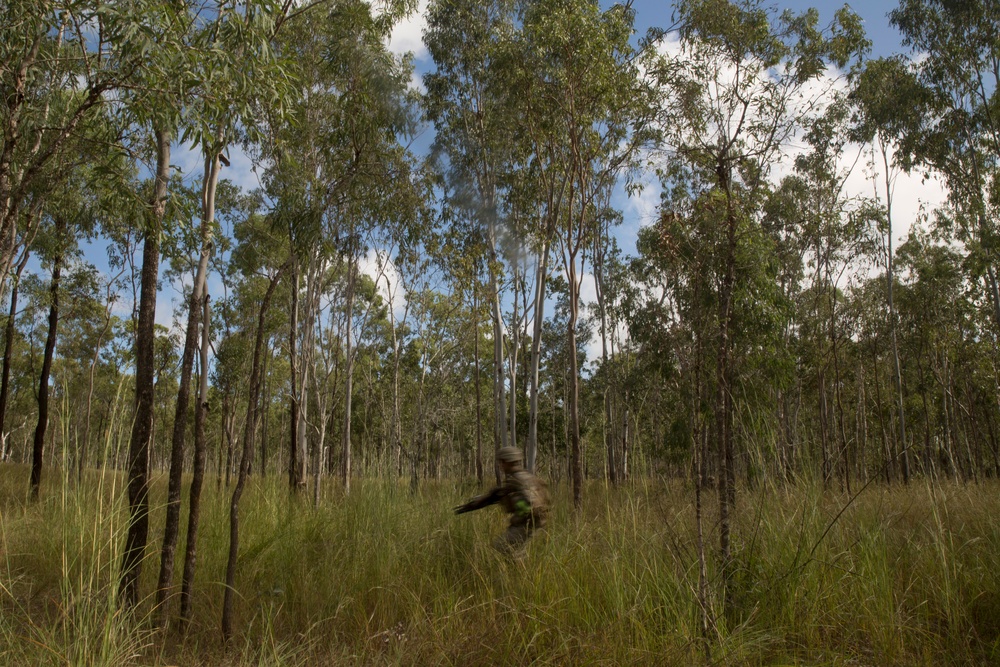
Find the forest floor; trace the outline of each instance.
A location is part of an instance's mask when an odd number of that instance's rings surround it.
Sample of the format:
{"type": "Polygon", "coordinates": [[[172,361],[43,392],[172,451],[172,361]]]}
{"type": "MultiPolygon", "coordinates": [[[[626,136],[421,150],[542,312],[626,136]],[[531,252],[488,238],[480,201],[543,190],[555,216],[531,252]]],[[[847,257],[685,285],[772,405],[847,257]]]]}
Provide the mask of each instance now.
{"type": "MultiPolygon", "coordinates": [[[[416,495],[404,484],[357,480],[346,497],[331,479],[317,508],[309,497],[291,498],[283,478],[251,479],[242,506],[235,640],[223,647],[219,633],[228,544],[229,491],[206,482],[192,620],[185,634],[177,630],[177,596],[169,601],[170,629],[160,630],[151,602],[158,571],[166,484],[163,478],[153,480],[151,538],[140,584],[146,598],[128,615],[117,608],[115,592],[127,519],[122,476],[91,470],[80,486],[50,471],[39,502],[27,502],[28,468],[5,463],[0,466],[0,664],[8,665],[591,665],[923,665],[1000,664],[1000,482],[914,482],[907,487],[871,485],[856,497],[806,484],[740,490],[734,524],[728,610],[724,611],[714,494],[706,494],[705,524],[709,630],[703,635],[694,490],[680,481],[635,481],[615,490],[595,481],[585,487],[583,510],[574,513],[567,488],[555,485],[552,521],[519,559],[510,560],[491,550],[492,539],[503,530],[503,515],[495,508],[455,517],[450,508],[476,492],[474,485],[428,481],[416,495]]],[[[174,579],[178,589],[184,551],[183,536],[174,579]]]]}

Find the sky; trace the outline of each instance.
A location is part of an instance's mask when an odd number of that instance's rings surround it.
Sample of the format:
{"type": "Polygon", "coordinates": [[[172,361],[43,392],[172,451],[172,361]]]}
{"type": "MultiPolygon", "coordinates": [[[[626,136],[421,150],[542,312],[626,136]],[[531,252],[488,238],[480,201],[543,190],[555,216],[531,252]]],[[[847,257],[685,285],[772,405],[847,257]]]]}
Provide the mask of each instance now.
{"type": "MultiPolygon", "coordinates": [[[[926,182],[919,176],[900,175],[895,183],[894,206],[896,221],[896,245],[903,238],[924,205],[932,206],[944,200],[944,190],[938,182],[926,182]]],[[[635,240],[640,228],[653,222],[659,198],[659,187],[650,173],[643,180],[647,186],[637,195],[629,198],[622,189],[613,202],[623,213],[624,221],[618,232],[618,243],[627,254],[634,254],[635,240]]],[[[892,0],[871,0],[850,6],[863,18],[866,31],[872,41],[871,57],[877,57],[905,51],[899,33],[890,26],[887,14],[898,4],[892,0]]],[[[422,42],[422,33],[426,25],[424,15],[428,0],[419,0],[419,10],[393,30],[389,46],[396,53],[413,53],[415,69],[412,85],[422,90],[421,74],[433,69],[433,64],[422,42]]],[[[648,28],[670,26],[672,3],[658,0],[634,0],[637,35],[643,35],[648,28]]],[[[253,189],[260,184],[250,160],[238,150],[231,150],[232,167],[223,171],[223,176],[246,189],[253,189]]],[[[179,284],[164,284],[157,305],[157,323],[173,328],[173,313],[182,300],[183,286],[179,284]]],[[[821,24],[829,24],[834,12],[845,4],[834,0],[815,0],[808,2],[780,0],[771,5],[780,10],[802,11],[810,6],[819,9],[821,24]]],[[[176,146],[172,162],[194,183],[199,181],[203,163],[200,155],[183,146],[176,146]]],[[[848,181],[849,193],[870,195],[874,192],[871,178],[861,166],[863,159],[848,181]]],[[[592,277],[586,275],[581,296],[585,302],[594,302],[595,293],[592,277]]],[[[430,145],[432,129],[425,127],[414,145],[418,147],[430,145]]],[[[777,170],[778,174],[786,172],[797,147],[789,146],[786,152],[786,164],[777,170]]],[[[857,148],[845,152],[841,162],[845,165],[857,162],[857,148]]],[[[210,293],[221,294],[221,285],[217,278],[210,278],[210,293]]],[[[90,259],[100,267],[103,263],[93,250],[90,259]]],[[[400,297],[398,293],[393,300],[400,309],[400,297]]]]}

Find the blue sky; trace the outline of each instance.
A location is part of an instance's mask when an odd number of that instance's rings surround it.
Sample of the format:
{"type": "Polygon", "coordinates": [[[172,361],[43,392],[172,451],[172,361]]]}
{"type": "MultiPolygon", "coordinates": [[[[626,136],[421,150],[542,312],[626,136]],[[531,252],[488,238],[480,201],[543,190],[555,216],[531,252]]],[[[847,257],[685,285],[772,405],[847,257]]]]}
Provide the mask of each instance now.
{"type": "MultiPolygon", "coordinates": [[[[821,23],[828,23],[833,17],[836,11],[847,5],[865,21],[865,29],[873,43],[873,56],[888,55],[902,50],[899,33],[889,25],[887,14],[899,4],[893,0],[872,0],[862,3],[847,3],[835,0],[819,0],[802,2],[791,0],[779,0],[771,3],[764,2],[765,6],[772,6],[781,10],[788,9],[798,12],[814,7],[819,10],[821,23]]],[[[656,0],[634,0],[633,5],[636,11],[636,28],[643,32],[651,26],[665,27],[669,25],[673,3],[656,0]]]]}

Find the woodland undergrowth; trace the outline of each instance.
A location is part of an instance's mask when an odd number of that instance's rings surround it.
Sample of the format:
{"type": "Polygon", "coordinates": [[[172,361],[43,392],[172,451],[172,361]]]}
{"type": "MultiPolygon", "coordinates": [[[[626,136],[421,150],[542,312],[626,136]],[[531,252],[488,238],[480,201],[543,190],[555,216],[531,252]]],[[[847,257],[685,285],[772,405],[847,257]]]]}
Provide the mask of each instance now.
{"type": "MultiPolygon", "coordinates": [[[[739,490],[728,610],[722,603],[711,493],[705,496],[710,629],[702,635],[693,489],[680,480],[638,480],[616,489],[595,481],[586,486],[584,509],[574,514],[567,490],[555,485],[552,523],[516,561],[495,553],[489,544],[504,524],[498,509],[455,517],[450,509],[477,490],[467,483],[427,481],[416,495],[404,484],[358,479],[346,497],[330,479],[318,508],[309,493],[291,497],[282,477],[252,478],[242,504],[236,640],[223,647],[219,629],[228,541],[228,491],[206,483],[193,618],[187,629],[157,630],[152,605],[167,480],[153,479],[151,539],[140,588],[148,597],[129,613],[120,610],[115,593],[127,519],[122,475],[109,471],[87,471],[82,484],[51,469],[38,502],[27,501],[28,469],[8,463],[0,467],[0,664],[75,665],[515,665],[532,664],[907,665],[990,664],[1000,658],[1000,483],[914,482],[907,487],[869,487],[855,498],[806,482],[739,490]]],[[[172,618],[177,618],[177,595],[170,599],[172,618]]]]}

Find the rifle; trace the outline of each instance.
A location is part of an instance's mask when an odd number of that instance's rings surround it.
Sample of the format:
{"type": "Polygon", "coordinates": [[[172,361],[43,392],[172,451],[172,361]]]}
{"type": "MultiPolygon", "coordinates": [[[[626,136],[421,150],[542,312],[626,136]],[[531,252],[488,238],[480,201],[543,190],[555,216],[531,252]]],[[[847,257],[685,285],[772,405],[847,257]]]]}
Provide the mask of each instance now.
{"type": "Polygon", "coordinates": [[[489,492],[480,496],[474,498],[465,503],[454,508],[454,512],[456,515],[477,510],[497,503],[501,501],[503,497],[500,487],[496,487],[489,492]]]}

